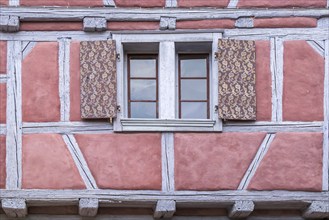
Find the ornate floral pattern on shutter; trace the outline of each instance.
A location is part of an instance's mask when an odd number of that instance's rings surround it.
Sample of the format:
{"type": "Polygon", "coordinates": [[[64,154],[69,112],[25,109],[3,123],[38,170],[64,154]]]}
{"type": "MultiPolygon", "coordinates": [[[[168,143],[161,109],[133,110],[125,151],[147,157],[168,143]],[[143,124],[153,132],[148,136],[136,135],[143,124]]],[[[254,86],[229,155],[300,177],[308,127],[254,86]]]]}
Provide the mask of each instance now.
{"type": "Polygon", "coordinates": [[[116,52],[115,41],[111,40],[107,41],[86,41],[80,43],[80,63],[81,75],[80,79],[81,85],[81,117],[85,119],[106,118],[112,118],[116,117],[117,100],[116,99],[117,95],[116,88],[116,52]]]}
{"type": "Polygon", "coordinates": [[[217,55],[218,57],[219,79],[219,118],[227,120],[256,120],[256,103],[255,74],[256,63],[255,42],[253,41],[247,41],[224,39],[219,39],[218,44],[218,51],[217,55]]]}

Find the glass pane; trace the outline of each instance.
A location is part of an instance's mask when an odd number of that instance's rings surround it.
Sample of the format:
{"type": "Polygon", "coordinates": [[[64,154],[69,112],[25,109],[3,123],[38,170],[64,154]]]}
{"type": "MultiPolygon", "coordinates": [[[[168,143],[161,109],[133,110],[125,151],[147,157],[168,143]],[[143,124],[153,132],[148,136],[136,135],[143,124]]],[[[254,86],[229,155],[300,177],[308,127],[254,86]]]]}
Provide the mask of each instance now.
{"type": "Polygon", "coordinates": [[[156,77],[156,60],[154,59],[131,59],[130,62],[130,77],[156,77]]]}
{"type": "Polygon", "coordinates": [[[131,118],[156,118],[156,103],[154,102],[131,102],[131,107],[130,112],[131,118]]]}
{"type": "Polygon", "coordinates": [[[137,80],[130,80],[130,99],[133,100],[156,100],[156,80],[141,80],[135,79],[137,80]]]}
{"type": "Polygon", "coordinates": [[[207,103],[205,102],[182,102],[181,105],[181,118],[190,119],[207,119],[207,103]]]}
{"type": "Polygon", "coordinates": [[[201,80],[183,79],[185,80],[181,80],[181,100],[207,100],[207,80],[201,80]]]}
{"type": "Polygon", "coordinates": [[[207,73],[207,68],[206,59],[191,59],[185,60],[185,59],[180,61],[181,63],[181,76],[184,77],[206,77],[207,73]]]}

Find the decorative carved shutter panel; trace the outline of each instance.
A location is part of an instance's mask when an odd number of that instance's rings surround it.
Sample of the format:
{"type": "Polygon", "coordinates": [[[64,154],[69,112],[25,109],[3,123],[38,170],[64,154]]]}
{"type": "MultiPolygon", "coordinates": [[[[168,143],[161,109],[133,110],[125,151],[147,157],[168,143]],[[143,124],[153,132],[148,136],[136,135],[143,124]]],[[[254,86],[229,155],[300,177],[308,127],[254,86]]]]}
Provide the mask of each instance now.
{"type": "Polygon", "coordinates": [[[108,118],[113,119],[116,115],[117,102],[116,81],[116,48],[114,40],[110,40],[106,41],[86,41],[80,43],[80,65],[81,75],[80,79],[81,83],[81,117],[85,119],[108,118]]]}
{"type": "Polygon", "coordinates": [[[219,118],[226,120],[256,120],[256,102],[255,79],[256,58],[255,47],[255,41],[247,41],[224,39],[219,39],[218,44],[218,52],[217,54],[218,58],[219,80],[219,118]]]}

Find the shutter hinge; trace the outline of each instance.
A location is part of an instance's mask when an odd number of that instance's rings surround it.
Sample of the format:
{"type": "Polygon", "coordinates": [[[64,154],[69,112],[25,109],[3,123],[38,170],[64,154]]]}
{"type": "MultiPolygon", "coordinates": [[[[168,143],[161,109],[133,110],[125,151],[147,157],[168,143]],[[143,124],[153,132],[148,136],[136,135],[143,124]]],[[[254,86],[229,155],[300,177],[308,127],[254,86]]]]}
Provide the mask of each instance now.
{"type": "Polygon", "coordinates": [[[116,58],[119,62],[120,60],[120,53],[117,53],[116,56],[116,58]]]}
{"type": "Polygon", "coordinates": [[[219,56],[219,54],[220,53],[216,52],[214,54],[214,59],[217,60],[218,60],[219,56]]]}
{"type": "Polygon", "coordinates": [[[120,112],[121,110],[121,108],[119,104],[117,107],[117,112],[120,112]]]}
{"type": "Polygon", "coordinates": [[[219,108],[218,104],[217,106],[216,104],[214,109],[216,113],[217,112],[219,108]]]}

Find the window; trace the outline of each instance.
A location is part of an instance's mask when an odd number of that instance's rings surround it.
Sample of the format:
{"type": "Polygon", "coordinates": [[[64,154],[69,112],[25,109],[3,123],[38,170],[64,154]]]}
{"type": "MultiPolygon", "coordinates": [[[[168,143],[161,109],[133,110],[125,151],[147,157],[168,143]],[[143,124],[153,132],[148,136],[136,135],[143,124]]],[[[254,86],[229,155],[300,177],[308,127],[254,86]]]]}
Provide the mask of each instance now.
{"type": "Polygon", "coordinates": [[[256,59],[256,47],[254,41],[227,39],[220,39],[221,33],[176,33],[166,32],[164,33],[125,34],[113,33],[113,40],[101,41],[88,41],[80,43],[81,87],[81,106],[82,118],[87,119],[114,118],[114,131],[221,131],[222,123],[220,119],[231,120],[256,120],[256,91],[255,87],[256,59]]]}
{"type": "Polygon", "coordinates": [[[209,119],[209,65],[208,54],[179,54],[178,75],[178,79],[179,87],[178,85],[179,103],[179,118],[194,119],[209,119]]]}
{"type": "Polygon", "coordinates": [[[127,79],[128,83],[128,118],[158,118],[158,60],[157,55],[133,55],[129,54],[128,57],[128,67],[127,69],[128,75],[127,79]]]}
{"type": "Polygon", "coordinates": [[[122,58],[118,64],[118,104],[121,110],[118,114],[117,118],[114,122],[114,127],[115,131],[221,131],[222,123],[218,116],[216,109],[218,95],[217,74],[212,74],[213,72],[217,73],[217,65],[213,64],[214,60],[213,51],[217,51],[217,43],[221,33],[175,34],[127,34],[113,33],[113,39],[116,40],[117,50],[122,58]]]}

